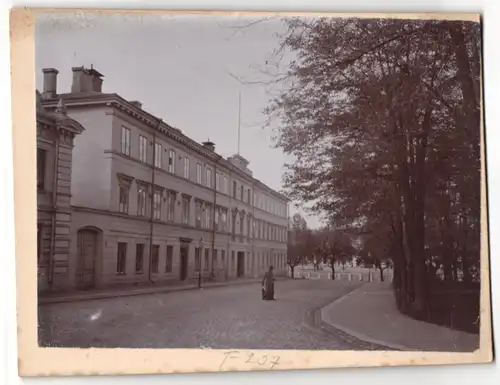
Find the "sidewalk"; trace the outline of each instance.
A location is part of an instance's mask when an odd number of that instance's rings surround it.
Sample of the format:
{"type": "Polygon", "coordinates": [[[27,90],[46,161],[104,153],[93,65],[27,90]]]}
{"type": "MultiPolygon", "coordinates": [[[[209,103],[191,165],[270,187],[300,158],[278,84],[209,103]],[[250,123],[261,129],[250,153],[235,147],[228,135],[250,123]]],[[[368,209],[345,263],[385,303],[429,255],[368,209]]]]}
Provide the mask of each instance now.
{"type": "MultiPolygon", "coordinates": [[[[52,293],[39,296],[38,303],[43,304],[79,301],[130,296],[169,292],[198,289],[198,281],[191,280],[187,283],[160,283],[156,285],[150,284],[146,286],[139,287],[130,285],[112,288],[81,291],[66,293],[52,293]]],[[[227,281],[209,282],[202,282],[201,288],[204,289],[236,285],[250,284],[254,283],[261,282],[262,278],[249,278],[245,279],[232,279],[227,281]]],[[[276,277],[276,280],[287,279],[282,277],[276,277]]]]}
{"type": "Polygon", "coordinates": [[[397,308],[390,283],[383,282],[365,284],[347,295],[321,309],[321,317],[322,321],[336,328],[361,340],[405,351],[471,352],[479,348],[479,335],[454,330],[441,326],[415,320],[400,313],[397,308]]]}

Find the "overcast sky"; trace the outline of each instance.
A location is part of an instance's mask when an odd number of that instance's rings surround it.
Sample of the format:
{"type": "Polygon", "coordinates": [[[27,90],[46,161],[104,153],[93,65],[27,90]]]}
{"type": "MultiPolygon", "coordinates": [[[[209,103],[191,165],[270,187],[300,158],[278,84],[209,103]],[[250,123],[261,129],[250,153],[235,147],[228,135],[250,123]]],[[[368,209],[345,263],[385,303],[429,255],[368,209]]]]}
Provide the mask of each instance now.
{"type": "MultiPolygon", "coordinates": [[[[216,152],[226,157],[237,153],[238,93],[242,94],[240,154],[249,160],[253,176],[275,189],[280,190],[286,157],[281,150],[272,148],[271,129],[262,129],[266,118],[262,111],[268,103],[272,88],[261,84],[243,85],[233,78],[230,73],[246,81],[263,80],[260,70],[279,43],[277,35],[284,27],[278,19],[261,22],[246,28],[237,28],[256,21],[248,17],[139,15],[102,15],[81,13],[72,15],[62,14],[40,16],[37,22],[35,43],[37,89],[42,89],[42,68],[52,67],[58,69],[58,93],[70,92],[72,73],[70,67],[91,65],[104,75],[103,92],[117,93],[128,100],[137,100],[143,103],[143,109],[182,131],[188,136],[199,142],[209,139],[216,143],[216,152]]],[[[299,210],[305,217],[310,227],[317,227],[320,220],[299,210]]],[[[292,213],[297,211],[291,206],[292,213]]]]}

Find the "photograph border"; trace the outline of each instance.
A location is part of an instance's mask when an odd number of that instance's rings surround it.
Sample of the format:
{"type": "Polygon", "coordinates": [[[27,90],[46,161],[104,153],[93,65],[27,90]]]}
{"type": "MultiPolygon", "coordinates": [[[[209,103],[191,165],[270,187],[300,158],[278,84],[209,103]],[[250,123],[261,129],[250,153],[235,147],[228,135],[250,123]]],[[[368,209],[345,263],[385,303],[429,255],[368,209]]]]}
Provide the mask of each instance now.
{"type": "Polygon", "coordinates": [[[487,363],[492,361],[492,327],[489,261],[488,213],[483,91],[483,85],[481,81],[481,251],[480,348],[472,353],[433,352],[344,351],[213,349],[109,349],[87,348],[42,348],[37,345],[37,293],[36,248],[36,179],[35,168],[36,140],[25,140],[36,136],[35,111],[35,20],[37,14],[60,12],[97,13],[196,15],[245,15],[314,16],[372,18],[462,20],[480,22],[480,14],[464,13],[359,13],[192,11],[112,10],[98,10],[69,8],[53,9],[49,8],[37,9],[18,8],[11,10],[10,18],[13,159],[14,163],[14,208],[16,253],[18,368],[19,376],[66,376],[177,373],[316,369],[325,368],[487,363]],[[259,365],[256,361],[265,356],[277,358],[278,364],[259,365]],[[253,360],[249,360],[249,352],[254,354],[253,360]]]}

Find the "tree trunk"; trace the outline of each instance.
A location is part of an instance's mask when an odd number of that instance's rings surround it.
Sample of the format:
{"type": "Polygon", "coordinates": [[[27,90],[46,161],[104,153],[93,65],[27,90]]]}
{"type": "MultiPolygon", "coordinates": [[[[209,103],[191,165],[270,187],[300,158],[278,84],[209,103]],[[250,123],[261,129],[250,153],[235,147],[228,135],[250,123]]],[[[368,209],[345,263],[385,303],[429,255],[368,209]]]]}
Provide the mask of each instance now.
{"type": "Polygon", "coordinates": [[[470,139],[474,139],[478,137],[479,123],[480,125],[478,104],[479,98],[477,97],[472,76],[468,50],[465,41],[465,37],[461,23],[452,23],[448,23],[448,28],[453,42],[453,46],[455,50],[457,66],[457,75],[461,88],[463,97],[464,109],[467,122],[467,131],[470,136],[470,139]]]}
{"type": "Polygon", "coordinates": [[[461,250],[461,261],[462,265],[463,279],[464,283],[471,283],[471,277],[470,267],[468,259],[467,241],[468,233],[467,228],[468,224],[466,214],[462,218],[461,222],[463,234],[461,240],[462,245],[461,250]]]}
{"type": "Polygon", "coordinates": [[[380,276],[381,282],[384,282],[383,270],[385,270],[380,266],[379,268],[380,272],[380,276]]]}
{"type": "Polygon", "coordinates": [[[294,265],[290,265],[291,271],[291,275],[292,279],[295,279],[294,272],[295,265],[294,267],[294,265]]]}

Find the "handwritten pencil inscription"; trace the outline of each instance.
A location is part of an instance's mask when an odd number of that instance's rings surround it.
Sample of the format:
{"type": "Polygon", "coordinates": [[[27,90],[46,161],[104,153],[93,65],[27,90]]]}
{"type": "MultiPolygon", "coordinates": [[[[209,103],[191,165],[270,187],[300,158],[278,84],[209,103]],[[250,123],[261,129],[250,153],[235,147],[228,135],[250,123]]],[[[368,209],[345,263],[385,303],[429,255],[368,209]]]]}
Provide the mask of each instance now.
{"type": "Polygon", "coordinates": [[[280,360],[280,356],[254,353],[245,353],[238,351],[234,350],[223,353],[223,358],[219,366],[219,370],[221,370],[231,362],[249,364],[247,365],[260,367],[263,369],[273,370],[279,364],[280,360]]]}

